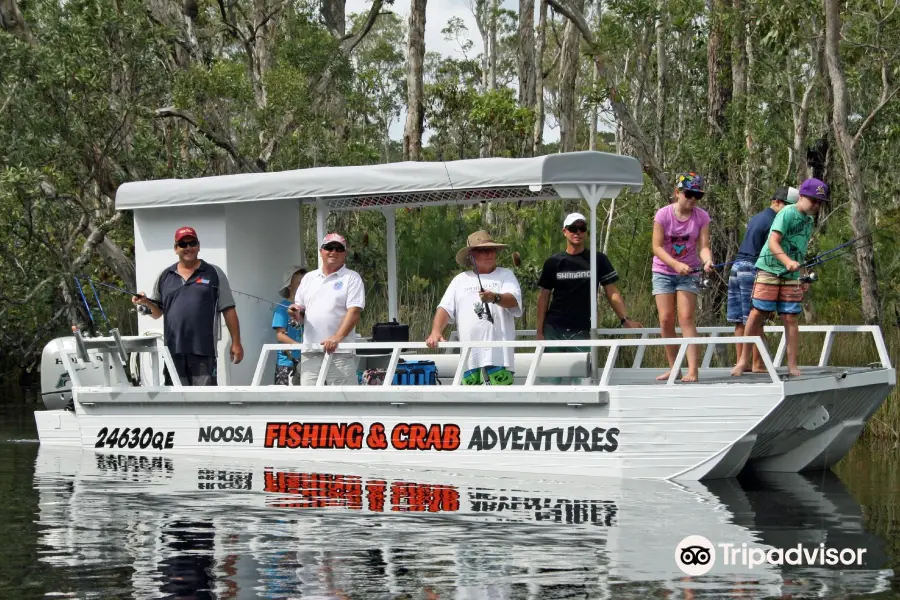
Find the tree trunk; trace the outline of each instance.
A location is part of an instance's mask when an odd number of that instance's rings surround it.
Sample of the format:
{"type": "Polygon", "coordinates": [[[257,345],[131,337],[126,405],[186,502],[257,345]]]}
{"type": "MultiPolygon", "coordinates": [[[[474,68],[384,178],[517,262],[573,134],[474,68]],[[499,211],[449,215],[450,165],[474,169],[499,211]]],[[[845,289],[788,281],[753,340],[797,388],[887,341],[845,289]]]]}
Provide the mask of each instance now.
{"type": "Polygon", "coordinates": [[[327,28],[334,34],[338,36],[342,36],[346,34],[346,0],[322,0],[322,4],[320,9],[320,13],[327,28]]]}
{"type": "Polygon", "coordinates": [[[666,41],[666,0],[659,0],[658,6],[659,16],[656,26],[657,83],[656,90],[656,126],[654,138],[654,154],[661,165],[665,165],[664,148],[664,141],[666,106],[667,99],[666,94],[666,74],[667,64],[666,41]]]}
{"type": "MultiPolygon", "coordinates": [[[[871,233],[868,218],[868,209],[865,202],[865,191],[856,148],[856,138],[850,134],[848,123],[848,115],[850,111],[848,90],[839,55],[839,46],[841,23],[839,0],[824,0],[826,23],[825,56],[833,93],[832,125],[843,164],[851,205],[851,224],[856,238],[867,240],[871,233]]],[[[880,324],[881,320],[879,294],[874,258],[873,247],[869,244],[856,244],[855,251],[860,281],[863,316],[867,324],[880,324]]]]}
{"type": "Polygon", "coordinates": [[[489,61],[489,78],[488,82],[490,91],[496,90],[497,86],[497,62],[498,28],[499,6],[499,0],[491,0],[489,18],[489,40],[490,44],[489,61]]]}
{"type": "MultiPolygon", "coordinates": [[[[576,23],[568,21],[564,29],[559,78],[559,92],[558,117],[560,129],[560,152],[571,152],[575,150],[576,142],[574,129],[577,112],[576,83],[580,56],[579,49],[580,36],[576,23]]],[[[581,13],[584,6],[584,0],[575,0],[569,4],[581,13]]]]}
{"type": "Polygon", "coordinates": [[[548,7],[547,0],[540,0],[540,11],[536,49],[534,78],[535,110],[535,121],[532,140],[532,153],[539,156],[542,152],[542,136],[545,118],[544,111],[544,102],[543,71],[544,53],[546,42],[546,34],[548,7]]]}
{"type": "Polygon", "coordinates": [[[0,0],[0,29],[8,32],[24,41],[31,43],[33,39],[16,0],[0,0]]]}
{"type": "Polygon", "coordinates": [[[407,118],[404,131],[404,160],[417,161],[421,159],[422,136],[424,121],[423,76],[424,72],[425,38],[426,0],[411,0],[411,7],[409,21],[409,31],[407,55],[408,65],[407,83],[408,89],[407,112],[407,118]]]}
{"type": "MultiPolygon", "coordinates": [[[[519,0],[519,7],[517,66],[519,83],[518,90],[518,102],[521,107],[535,111],[535,46],[534,23],[534,0],[519,0]]],[[[533,155],[533,147],[530,142],[523,145],[524,155],[533,155]]]]}

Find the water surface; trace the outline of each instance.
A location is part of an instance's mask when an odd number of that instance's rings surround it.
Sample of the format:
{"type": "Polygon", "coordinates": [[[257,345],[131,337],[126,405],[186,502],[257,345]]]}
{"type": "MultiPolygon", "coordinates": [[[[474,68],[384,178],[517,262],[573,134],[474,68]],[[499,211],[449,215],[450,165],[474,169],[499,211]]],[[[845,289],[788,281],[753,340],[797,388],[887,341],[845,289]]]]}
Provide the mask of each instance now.
{"type": "Polygon", "coordinates": [[[859,444],[834,473],[776,474],[701,484],[646,481],[537,479],[531,476],[504,478],[410,470],[366,470],[354,465],[274,464],[238,460],[39,448],[30,405],[0,405],[0,503],[4,507],[0,540],[0,598],[78,597],[83,598],[762,598],[849,597],[900,598],[894,572],[900,552],[900,514],[895,510],[900,489],[897,448],[859,444]],[[713,542],[766,549],[796,547],[865,548],[862,564],[849,566],[763,566],[725,565],[721,557],[707,575],[690,578],[675,563],[675,546],[687,535],[703,535],[713,542]]]}

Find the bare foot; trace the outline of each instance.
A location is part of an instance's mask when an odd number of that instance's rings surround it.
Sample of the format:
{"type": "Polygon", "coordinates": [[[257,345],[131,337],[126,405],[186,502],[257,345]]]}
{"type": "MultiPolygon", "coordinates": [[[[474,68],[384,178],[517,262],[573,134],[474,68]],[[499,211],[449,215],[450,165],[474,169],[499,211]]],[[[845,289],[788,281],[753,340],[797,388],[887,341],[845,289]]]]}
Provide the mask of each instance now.
{"type": "Polygon", "coordinates": [[[695,382],[699,380],[699,376],[698,372],[689,370],[687,375],[682,380],[683,383],[695,382]]]}
{"type": "Polygon", "coordinates": [[[801,371],[796,367],[789,367],[789,375],[792,376],[799,376],[801,375],[801,371]]]}
{"type": "Polygon", "coordinates": [[[759,367],[755,366],[752,369],[751,373],[768,373],[767,369],[763,366],[759,367]]]}
{"type": "Polygon", "coordinates": [[[748,366],[743,364],[738,363],[732,370],[731,373],[732,376],[737,377],[742,376],[748,366]]]}
{"type": "MultiPolygon", "coordinates": [[[[661,375],[656,377],[657,382],[658,381],[664,381],[668,380],[671,374],[671,370],[670,370],[665,372],[665,373],[661,375]]],[[[680,372],[676,377],[676,380],[681,378],[680,372]]]]}

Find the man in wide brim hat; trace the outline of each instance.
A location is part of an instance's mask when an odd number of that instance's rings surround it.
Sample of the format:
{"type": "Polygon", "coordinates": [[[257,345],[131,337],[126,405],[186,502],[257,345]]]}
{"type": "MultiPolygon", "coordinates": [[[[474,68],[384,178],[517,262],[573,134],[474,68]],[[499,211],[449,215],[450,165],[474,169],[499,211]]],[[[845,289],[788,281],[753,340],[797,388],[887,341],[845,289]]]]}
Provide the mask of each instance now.
{"type": "Polygon", "coordinates": [[[471,251],[477,248],[490,248],[499,249],[506,248],[507,245],[494,242],[488,232],[483,230],[478,230],[467,237],[467,245],[461,248],[456,255],[456,262],[462,266],[471,266],[467,256],[471,251]]]}

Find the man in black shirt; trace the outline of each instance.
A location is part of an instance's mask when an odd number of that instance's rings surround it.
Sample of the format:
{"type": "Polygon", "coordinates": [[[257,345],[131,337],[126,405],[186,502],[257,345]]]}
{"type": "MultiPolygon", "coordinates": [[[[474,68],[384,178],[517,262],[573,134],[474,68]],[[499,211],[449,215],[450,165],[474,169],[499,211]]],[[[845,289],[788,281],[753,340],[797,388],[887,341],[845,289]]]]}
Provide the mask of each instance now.
{"type": "MultiPolygon", "coordinates": [[[[218,267],[198,258],[199,240],[195,230],[189,226],[176,230],[174,250],[180,260],[161,272],[156,281],[149,300],[143,292],[132,298],[132,302],[146,307],[154,320],[164,316],[164,341],[172,357],[182,385],[189,386],[217,385],[216,343],[219,331],[219,313],[221,313],[232,339],[230,351],[231,360],[237,365],[243,358],[239,324],[232,293],[225,273],[218,267]]],[[[166,372],[166,380],[172,375],[166,372]]]]}
{"type": "MultiPolygon", "coordinates": [[[[571,340],[590,339],[591,314],[590,265],[590,253],[584,246],[587,233],[586,217],[579,213],[571,213],[564,219],[563,234],[567,241],[566,251],[555,254],[546,260],[538,284],[540,288],[537,315],[537,340],[571,340]]],[[[597,252],[597,281],[603,288],[607,300],[623,326],[629,328],[641,328],[641,324],[628,318],[624,300],[615,283],[619,277],[605,254],[597,252]]],[[[587,348],[547,348],[547,352],[586,352],[587,348]]]]}

